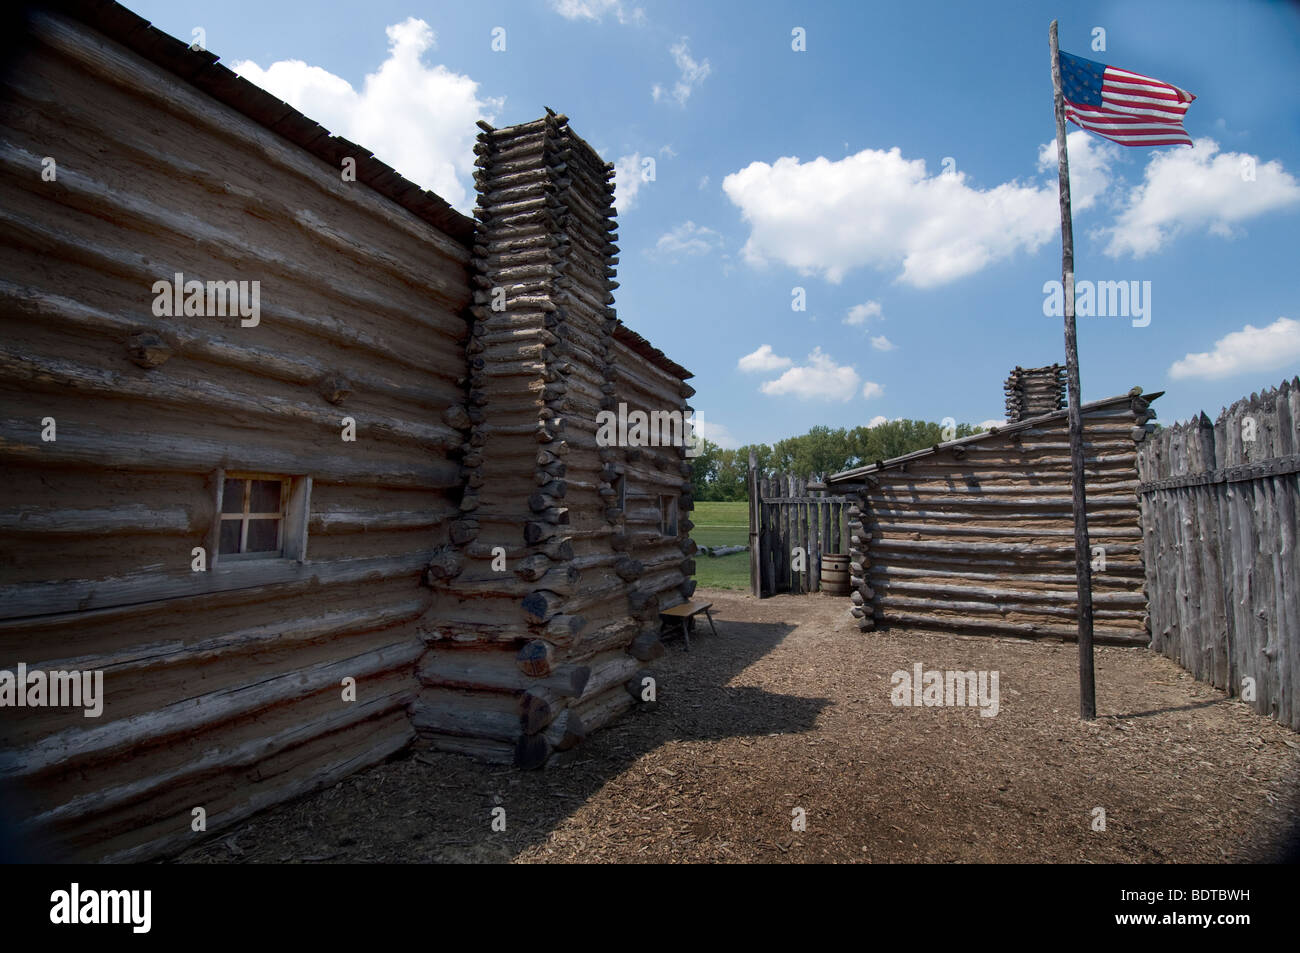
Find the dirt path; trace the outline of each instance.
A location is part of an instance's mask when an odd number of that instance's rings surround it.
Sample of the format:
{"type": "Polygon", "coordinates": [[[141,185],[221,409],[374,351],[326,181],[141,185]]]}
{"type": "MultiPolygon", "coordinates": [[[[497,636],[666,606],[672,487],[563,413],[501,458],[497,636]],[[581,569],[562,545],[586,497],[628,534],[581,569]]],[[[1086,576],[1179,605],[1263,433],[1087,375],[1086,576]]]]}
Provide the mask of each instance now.
{"type": "Polygon", "coordinates": [[[1073,645],[941,636],[900,630],[861,635],[845,614],[845,601],[813,595],[758,600],[732,591],[699,591],[714,603],[720,636],[698,635],[689,654],[675,641],[660,662],[660,708],[631,714],[587,740],[571,762],[533,773],[482,765],[459,756],[424,751],[366,771],[320,794],[273,809],[181,856],[188,862],[656,861],[1073,862],[1214,862],[1270,859],[1300,818],[1300,737],[1187,675],[1178,665],[1142,649],[1101,647],[1097,653],[1098,722],[1077,721],[1077,651],[1073,645]],[[891,674],[920,662],[926,669],[999,671],[1000,707],[996,717],[982,717],[976,708],[896,707],[890,703],[891,674]],[[507,831],[491,832],[491,811],[505,807],[507,831]],[[806,832],[791,830],[794,808],[806,811],[806,832]],[[1091,830],[1096,807],[1105,809],[1106,831],[1091,830]]]}

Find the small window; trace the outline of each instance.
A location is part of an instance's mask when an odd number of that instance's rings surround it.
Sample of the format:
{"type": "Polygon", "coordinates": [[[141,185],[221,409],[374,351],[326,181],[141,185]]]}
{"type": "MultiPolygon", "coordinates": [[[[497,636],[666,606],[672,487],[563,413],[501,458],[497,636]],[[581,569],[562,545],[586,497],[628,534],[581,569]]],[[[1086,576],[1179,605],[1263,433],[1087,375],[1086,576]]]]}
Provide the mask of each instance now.
{"type": "Polygon", "coordinates": [[[615,477],[613,487],[616,493],[614,501],[614,506],[621,510],[626,510],[626,475],[621,473],[615,477]]]}
{"type": "Polygon", "coordinates": [[[220,562],[258,559],[305,558],[305,531],[311,478],[259,473],[231,473],[220,474],[220,492],[216,552],[220,562]]]}
{"type": "Polygon", "coordinates": [[[661,495],[659,499],[660,519],[660,531],[662,535],[674,537],[678,536],[678,517],[677,513],[678,499],[674,496],[661,495]]]}

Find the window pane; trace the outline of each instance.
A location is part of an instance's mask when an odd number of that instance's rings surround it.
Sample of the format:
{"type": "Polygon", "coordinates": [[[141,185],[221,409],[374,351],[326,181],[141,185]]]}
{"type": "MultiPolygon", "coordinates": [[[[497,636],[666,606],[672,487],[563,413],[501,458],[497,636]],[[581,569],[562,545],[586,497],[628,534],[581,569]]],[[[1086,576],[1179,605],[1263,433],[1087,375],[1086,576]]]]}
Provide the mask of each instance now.
{"type": "Polygon", "coordinates": [[[280,503],[282,483],[277,480],[253,480],[250,501],[249,513],[278,513],[280,509],[280,503]]]}
{"type": "Polygon", "coordinates": [[[244,488],[246,481],[242,479],[228,478],[224,481],[221,513],[242,513],[244,488]]]}
{"type": "Polygon", "coordinates": [[[247,539],[246,552],[274,552],[279,549],[278,540],[278,528],[280,523],[279,519],[255,519],[249,521],[247,539]]]}
{"type": "Polygon", "coordinates": [[[233,554],[239,552],[239,544],[241,520],[222,520],[220,525],[219,554],[233,554]]]}

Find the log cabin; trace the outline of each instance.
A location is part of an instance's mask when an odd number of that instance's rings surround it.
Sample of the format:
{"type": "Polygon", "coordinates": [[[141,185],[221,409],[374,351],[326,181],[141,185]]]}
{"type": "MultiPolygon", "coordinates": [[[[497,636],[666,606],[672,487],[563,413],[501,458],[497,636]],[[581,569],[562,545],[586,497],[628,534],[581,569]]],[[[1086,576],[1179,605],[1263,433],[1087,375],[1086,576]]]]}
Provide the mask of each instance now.
{"type": "Polygon", "coordinates": [[[476,215],[467,217],[375,157],[114,2],[66,2],[32,8],[9,32],[0,103],[0,404],[0,462],[0,669],[103,673],[102,714],[66,707],[0,705],[0,777],[25,807],[15,821],[45,859],[136,861],[173,853],[266,807],[317,790],[411,747],[430,747],[528,767],[542,766],[641,701],[648,668],[662,651],[657,615],[694,591],[687,447],[616,445],[597,439],[597,414],[620,406],[689,414],[690,373],[621,322],[613,309],[617,256],[613,169],[555,113],[501,130],[479,123],[476,215]],[[256,321],[243,310],[155,306],[193,282],[197,300],[215,283],[257,288],[256,321]]]}
{"type": "MultiPolygon", "coordinates": [[[[922,630],[996,636],[1076,638],[1076,604],[1069,437],[1062,365],[1014,369],[1005,384],[1007,422],[990,430],[827,477],[825,488],[849,501],[851,612],[863,632],[886,624],[922,630]]],[[[1145,644],[1149,642],[1138,497],[1137,446],[1153,428],[1151,404],[1161,393],[1143,395],[1137,386],[1130,393],[1082,404],[1086,498],[1093,570],[1094,636],[1098,643],[1145,644]]]]}

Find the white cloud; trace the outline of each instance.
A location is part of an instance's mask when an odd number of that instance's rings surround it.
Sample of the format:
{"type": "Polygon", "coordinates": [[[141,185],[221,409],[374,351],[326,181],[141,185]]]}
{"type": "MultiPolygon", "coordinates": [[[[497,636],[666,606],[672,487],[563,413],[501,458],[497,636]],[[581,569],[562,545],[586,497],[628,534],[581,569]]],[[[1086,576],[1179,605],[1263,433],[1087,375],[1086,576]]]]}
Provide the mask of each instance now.
{"type": "Polygon", "coordinates": [[[699,181],[698,186],[699,190],[703,190],[707,188],[710,182],[710,177],[707,175],[703,175],[699,181]]]}
{"type": "Polygon", "coordinates": [[[615,198],[618,213],[625,213],[635,207],[641,185],[645,182],[642,155],[638,152],[633,154],[621,156],[615,162],[615,183],[616,187],[615,198]]]}
{"type": "Polygon", "coordinates": [[[367,75],[359,92],[339,76],[299,60],[278,60],[265,69],[252,61],[237,62],[232,68],[246,79],[270,91],[334,133],[362,145],[407,178],[433,191],[463,211],[471,204],[476,119],[492,121],[505,100],[480,97],[478,83],[441,65],[428,66],[422,60],[423,54],[436,46],[436,34],[423,19],[410,18],[386,28],[389,44],[388,55],[376,71],[367,75]]]}
{"type": "MultiPolygon", "coordinates": [[[[888,151],[867,149],[835,161],[820,157],[808,162],[785,156],[774,163],[756,162],[724,178],[723,189],[750,225],[750,234],[742,253],[751,266],[776,261],[837,283],[854,268],[866,266],[900,270],[898,280],[917,287],[931,287],[965,277],[1019,252],[1033,252],[1059,234],[1059,219],[1056,177],[1039,184],[1011,181],[986,190],[969,186],[964,173],[927,175],[924,160],[906,160],[896,147],[888,151]]],[[[1076,212],[1090,207],[1105,188],[1105,172],[1113,153],[1083,132],[1070,133],[1072,183],[1077,182],[1076,212]]]]}
{"type": "Polygon", "coordinates": [[[666,144],[659,149],[659,155],[669,158],[676,158],[678,154],[675,151],[670,144],[666,144]]]}
{"type": "Polygon", "coordinates": [[[876,350],[886,352],[894,350],[895,346],[885,335],[879,335],[871,338],[872,347],[876,350]]]}
{"type": "MultiPolygon", "coordinates": [[[[1072,211],[1090,210],[1111,186],[1111,166],[1121,156],[1121,147],[1114,143],[1100,139],[1080,130],[1067,134],[1067,149],[1069,161],[1072,211]]],[[[1057,223],[1059,228],[1059,178],[1056,141],[1054,139],[1039,147],[1037,167],[1039,172],[1047,176],[1051,202],[1057,211],[1057,223]]]]}
{"type": "Polygon", "coordinates": [[[883,415],[878,415],[871,418],[867,425],[868,428],[875,428],[888,422],[888,418],[883,415]]]}
{"type": "Polygon", "coordinates": [[[737,365],[740,370],[746,372],[763,372],[783,369],[791,366],[794,362],[789,358],[774,355],[771,345],[765,344],[753,352],[740,358],[737,365]]]}
{"type": "Polygon", "coordinates": [[[705,255],[721,246],[721,237],[717,231],[698,225],[689,220],[664,234],[658,239],[654,250],[656,254],[672,257],[683,255],[705,255]]]}
{"type": "Polygon", "coordinates": [[[600,22],[606,14],[611,14],[621,23],[630,23],[641,25],[647,22],[643,8],[632,6],[620,0],[551,0],[551,8],[569,20],[587,19],[600,22]]]}
{"type": "Polygon", "coordinates": [[[843,323],[856,326],[861,325],[871,318],[882,316],[882,308],[878,301],[871,300],[864,303],[856,305],[850,308],[843,323]]]}
{"type": "Polygon", "coordinates": [[[862,392],[862,396],[867,399],[883,396],[884,386],[870,380],[863,383],[862,392]]]}
{"type": "Polygon", "coordinates": [[[681,76],[669,92],[658,82],[652,86],[652,97],[657,102],[670,96],[684,107],[694,89],[711,74],[711,66],[708,60],[697,61],[691,56],[687,38],[683,38],[669,48],[681,76]]]}
{"type": "Polygon", "coordinates": [[[987,430],[996,427],[1002,427],[1006,422],[1005,418],[998,418],[996,419],[990,419],[980,422],[979,427],[987,430]]]}
{"type": "Polygon", "coordinates": [[[724,449],[738,449],[741,443],[724,425],[704,420],[700,414],[696,413],[693,417],[693,423],[694,431],[713,443],[724,449]]]}
{"type": "Polygon", "coordinates": [[[804,365],[790,367],[778,378],[764,383],[759,387],[762,393],[774,396],[788,395],[803,399],[813,399],[849,401],[854,397],[860,378],[852,367],[838,365],[819,348],[815,348],[804,365]]]}
{"type": "Polygon", "coordinates": [[[1157,153],[1147,165],[1143,183],[1133,188],[1112,227],[1103,231],[1111,237],[1105,252],[1113,257],[1129,253],[1139,258],[1157,251],[1183,230],[1201,229],[1223,237],[1233,237],[1237,223],[1300,202],[1300,183],[1283,169],[1279,161],[1260,162],[1256,156],[1232,152],[1220,153],[1216,141],[1202,137],[1191,147],[1157,153]]]}
{"type": "Polygon", "coordinates": [[[1276,370],[1300,360],[1300,321],[1280,316],[1273,324],[1260,329],[1248,324],[1242,330],[1232,332],[1215,342],[1213,351],[1188,354],[1170,367],[1169,374],[1172,379],[1197,378],[1215,380],[1246,372],[1262,372],[1276,370]]]}

